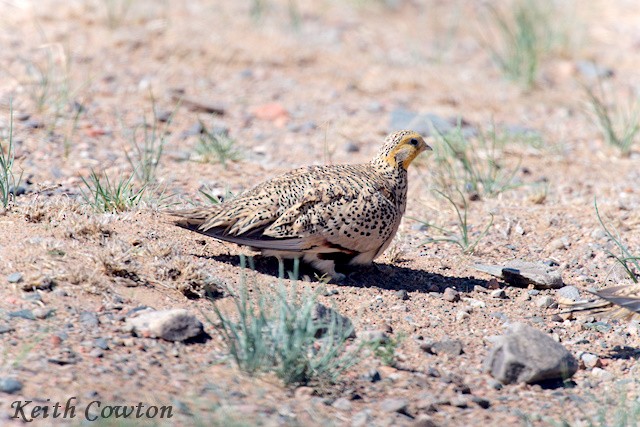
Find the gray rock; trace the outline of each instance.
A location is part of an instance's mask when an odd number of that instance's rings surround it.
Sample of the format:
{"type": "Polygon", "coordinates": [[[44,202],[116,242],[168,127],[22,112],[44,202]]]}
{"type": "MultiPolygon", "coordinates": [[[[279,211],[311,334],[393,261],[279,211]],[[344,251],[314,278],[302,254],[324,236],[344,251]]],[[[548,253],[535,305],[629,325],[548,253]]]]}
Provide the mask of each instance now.
{"type": "Polygon", "coordinates": [[[128,318],[126,322],[128,329],[140,336],[149,336],[155,338],[161,338],[170,341],[184,341],[199,336],[203,331],[203,324],[193,315],[184,309],[172,309],[170,310],[152,311],[150,310],[141,312],[137,317],[128,318]]]}
{"type": "Polygon", "coordinates": [[[505,293],[504,289],[496,289],[491,292],[491,296],[492,298],[501,299],[505,299],[507,298],[506,291],[505,293]]]}
{"type": "Polygon", "coordinates": [[[354,143],[349,141],[350,142],[345,143],[344,146],[344,150],[348,153],[355,153],[360,151],[360,147],[354,143]]]}
{"type": "Polygon", "coordinates": [[[32,310],[24,309],[20,310],[11,312],[8,313],[9,317],[24,318],[22,319],[32,320],[36,320],[36,318],[32,310]]]}
{"type": "Polygon", "coordinates": [[[600,79],[613,77],[614,73],[612,69],[600,66],[593,62],[588,60],[581,60],[576,62],[576,70],[585,78],[591,80],[596,80],[600,79]]]}
{"type": "Polygon", "coordinates": [[[104,338],[96,338],[93,344],[95,348],[99,348],[100,349],[105,350],[109,349],[109,345],[107,340],[104,338]]]}
{"type": "Polygon", "coordinates": [[[80,313],[79,319],[82,324],[86,326],[93,327],[97,327],[99,323],[99,320],[96,314],[96,313],[85,311],[84,311],[80,313]]]}
{"type": "Polygon", "coordinates": [[[0,391],[9,394],[13,394],[18,392],[22,390],[23,386],[21,382],[15,379],[11,378],[0,378],[0,391]]]}
{"type": "Polygon", "coordinates": [[[415,419],[415,420],[412,424],[413,427],[438,427],[438,425],[432,418],[432,417],[427,414],[419,414],[415,419]]]}
{"type": "Polygon", "coordinates": [[[357,413],[352,417],[352,421],[351,426],[354,427],[362,427],[367,426],[370,424],[371,418],[370,414],[370,410],[366,409],[357,413]]]}
{"type": "Polygon", "coordinates": [[[505,384],[525,382],[531,384],[549,380],[560,380],[569,378],[574,375],[578,368],[578,363],[571,353],[545,333],[521,323],[514,323],[505,335],[496,338],[494,347],[490,351],[485,361],[485,370],[498,380],[505,384]]]}
{"type": "Polygon", "coordinates": [[[369,382],[377,382],[381,380],[381,376],[378,370],[374,369],[373,369],[365,373],[362,377],[362,379],[369,382]]]}
{"type": "Polygon", "coordinates": [[[525,287],[532,285],[537,289],[556,289],[564,286],[560,272],[556,268],[548,266],[542,263],[536,263],[518,260],[508,261],[505,265],[500,266],[477,264],[473,267],[478,270],[503,279],[506,282],[514,286],[521,287],[525,287]]]}
{"type": "Polygon", "coordinates": [[[597,355],[596,355],[589,353],[584,353],[580,355],[580,359],[586,368],[592,369],[593,368],[602,366],[600,360],[597,355]]]}
{"type": "Polygon", "coordinates": [[[342,332],[349,333],[348,338],[355,338],[356,336],[355,330],[351,321],[348,317],[343,316],[333,309],[327,307],[322,304],[318,303],[314,306],[312,318],[315,323],[319,326],[319,328],[316,334],[316,338],[320,338],[326,334],[328,330],[327,326],[336,321],[337,329],[336,333],[340,336],[342,332]]]}
{"type": "Polygon", "coordinates": [[[541,308],[547,308],[551,307],[554,303],[555,302],[552,296],[540,296],[536,301],[536,306],[540,307],[541,308]]]}
{"type": "Polygon", "coordinates": [[[426,342],[420,345],[420,348],[429,353],[437,355],[442,355],[457,356],[463,353],[463,348],[461,340],[441,340],[443,341],[430,342],[426,342]]]}
{"type": "Polygon", "coordinates": [[[473,396],[470,399],[480,407],[484,409],[488,409],[491,405],[490,401],[488,399],[478,396],[473,396]]]}
{"type": "Polygon", "coordinates": [[[565,286],[557,290],[556,294],[559,302],[568,304],[576,302],[580,300],[581,298],[579,290],[574,286],[565,286]]]}
{"type": "Polygon", "coordinates": [[[548,248],[552,250],[566,250],[572,244],[567,236],[562,236],[562,237],[554,239],[548,244],[548,248]]]}
{"type": "Polygon", "coordinates": [[[344,411],[350,411],[352,407],[351,401],[346,398],[342,397],[337,399],[336,399],[331,406],[339,410],[344,411]]]}
{"type": "Polygon", "coordinates": [[[0,335],[6,333],[10,332],[14,330],[14,328],[8,325],[2,324],[0,324],[0,335]]]}
{"type": "Polygon", "coordinates": [[[460,297],[459,292],[452,288],[449,288],[449,287],[444,290],[443,295],[444,300],[451,302],[455,302],[460,301],[460,297]]]}
{"type": "Polygon", "coordinates": [[[397,412],[400,413],[406,413],[408,405],[408,400],[401,398],[387,398],[380,403],[380,410],[384,412],[391,413],[397,412]]]}
{"type": "Polygon", "coordinates": [[[20,283],[23,279],[23,274],[19,272],[15,272],[10,274],[7,276],[7,281],[10,283],[20,283]]]}
{"type": "Polygon", "coordinates": [[[403,290],[400,290],[395,293],[397,297],[401,300],[407,300],[410,298],[408,293],[406,290],[402,289],[403,290]]]}
{"type": "Polygon", "coordinates": [[[50,308],[44,307],[38,307],[33,310],[33,315],[38,319],[45,319],[51,316],[54,312],[54,310],[50,308]]]}

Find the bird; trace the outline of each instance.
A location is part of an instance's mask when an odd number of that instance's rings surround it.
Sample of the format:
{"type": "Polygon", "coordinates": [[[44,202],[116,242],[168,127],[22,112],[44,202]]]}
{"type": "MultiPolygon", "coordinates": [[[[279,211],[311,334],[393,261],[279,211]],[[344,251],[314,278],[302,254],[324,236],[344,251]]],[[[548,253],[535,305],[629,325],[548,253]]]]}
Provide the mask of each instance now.
{"type": "Polygon", "coordinates": [[[346,276],[336,271],[336,265],[368,266],[386,250],[395,236],[406,208],[408,181],[408,167],[420,153],[433,150],[418,133],[410,130],[401,130],[389,134],[371,161],[360,164],[316,165],[299,168],[261,183],[232,198],[215,205],[191,209],[170,211],[176,225],[220,240],[246,246],[267,256],[274,256],[280,259],[300,259],[337,282],[343,281],[346,276]]]}
{"type": "Polygon", "coordinates": [[[595,314],[602,314],[612,319],[619,319],[625,321],[629,321],[633,319],[640,319],[640,284],[631,284],[608,287],[599,291],[589,292],[598,298],[573,302],[567,301],[561,305],[569,309],[565,312],[582,312],[584,311],[595,314]]]}

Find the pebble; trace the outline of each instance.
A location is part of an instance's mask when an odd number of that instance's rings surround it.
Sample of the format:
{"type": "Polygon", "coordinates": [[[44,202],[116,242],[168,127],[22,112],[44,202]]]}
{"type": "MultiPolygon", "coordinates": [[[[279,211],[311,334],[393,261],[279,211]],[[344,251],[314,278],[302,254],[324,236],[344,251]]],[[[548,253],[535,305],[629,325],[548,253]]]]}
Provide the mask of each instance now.
{"type": "Polygon", "coordinates": [[[44,319],[48,317],[54,313],[54,310],[50,308],[43,307],[39,307],[33,310],[33,314],[36,318],[40,319],[44,319]]]}
{"type": "Polygon", "coordinates": [[[391,413],[395,412],[402,413],[406,413],[408,403],[407,399],[399,398],[387,398],[380,403],[380,410],[384,412],[391,413]]]}
{"type": "Polygon", "coordinates": [[[89,353],[90,356],[96,358],[102,358],[104,354],[104,352],[102,349],[98,348],[93,348],[89,353]]]}
{"type": "Polygon", "coordinates": [[[470,314],[466,311],[461,310],[456,313],[456,322],[460,323],[464,321],[469,318],[470,318],[470,314]]]}
{"type": "Polygon", "coordinates": [[[552,250],[564,250],[568,249],[571,244],[569,238],[566,236],[562,236],[562,237],[554,239],[548,244],[548,248],[552,250]]]}
{"type": "Polygon", "coordinates": [[[459,292],[452,288],[449,287],[444,290],[443,295],[444,300],[451,302],[456,302],[460,301],[460,296],[459,292]]]}
{"type": "Polygon", "coordinates": [[[15,272],[10,274],[7,276],[7,281],[10,283],[20,283],[23,279],[23,274],[19,272],[15,272]]]}
{"type": "Polygon", "coordinates": [[[355,153],[360,151],[360,147],[354,143],[349,141],[350,142],[345,143],[344,146],[344,150],[348,153],[355,153]]]}
{"type": "Polygon", "coordinates": [[[551,307],[554,303],[555,302],[553,297],[546,295],[545,296],[541,296],[537,299],[535,303],[537,307],[543,308],[547,308],[551,307]]]}
{"type": "Polygon", "coordinates": [[[412,424],[413,427],[438,427],[438,423],[437,425],[435,421],[433,421],[432,417],[427,414],[421,414],[416,417],[414,422],[412,424]]]}
{"type": "Polygon", "coordinates": [[[407,300],[411,297],[409,297],[409,293],[405,290],[400,290],[395,293],[397,297],[401,300],[407,300]]]}
{"type": "Polygon", "coordinates": [[[93,327],[97,327],[99,323],[99,320],[95,312],[93,312],[84,311],[80,313],[79,319],[82,324],[86,326],[93,327]]]}
{"type": "Polygon", "coordinates": [[[532,289],[527,291],[527,294],[531,296],[536,296],[540,294],[540,291],[536,289],[532,289]]]}
{"type": "Polygon", "coordinates": [[[32,310],[24,309],[22,310],[14,311],[8,313],[9,317],[14,317],[21,318],[29,320],[35,320],[36,318],[32,310]]]}
{"type": "Polygon", "coordinates": [[[488,382],[488,385],[492,388],[496,390],[501,390],[504,386],[501,382],[494,379],[490,379],[488,382]]]}
{"type": "Polygon", "coordinates": [[[351,401],[346,398],[342,397],[337,399],[333,402],[331,406],[339,410],[346,411],[350,411],[352,407],[351,401]]]}
{"type": "Polygon", "coordinates": [[[590,369],[598,367],[598,368],[602,367],[602,365],[600,359],[596,355],[589,353],[583,353],[580,355],[580,359],[583,363],[585,367],[586,368],[590,369]]]}
{"type": "Polygon", "coordinates": [[[441,340],[443,341],[429,342],[421,343],[420,348],[428,353],[438,355],[442,355],[457,356],[463,353],[463,348],[461,340],[441,340]]]}
{"type": "Polygon", "coordinates": [[[354,427],[362,427],[367,426],[370,424],[371,418],[370,414],[370,410],[364,410],[357,413],[352,417],[351,426],[354,427]]]}
{"type": "Polygon", "coordinates": [[[614,379],[614,375],[611,373],[603,369],[598,367],[594,367],[591,372],[591,373],[594,377],[599,378],[603,380],[610,381],[610,380],[614,379]]]}
{"type": "Polygon", "coordinates": [[[558,289],[556,293],[558,297],[558,299],[563,301],[570,302],[575,302],[580,300],[581,298],[579,290],[574,286],[565,286],[565,287],[558,289]]]}
{"type": "Polygon", "coordinates": [[[564,286],[559,269],[548,266],[543,263],[537,263],[518,260],[511,260],[502,265],[493,265],[475,264],[474,268],[478,270],[497,277],[501,277],[504,281],[514,286],[525,287],[532,285],[538,289],[555,289],[564,286]]]}
{"type": "Polygon", "coordinates": [[[15,379],[11,378],[4,378],[0,377],[0,391],[9,394],[13,394],[18,392],[22,390],[23,386],[21,382],[15,379]]]}
{"type": "Polygon", "coordinates": [[[507,295],[504,289],[498,289],[491,291],[491,294],[490,294],[492,298],[501,299],[506,299],[507,297],[507,295]]]}
{"type": "Polygon", "coordinates": [[[128,318],[126,322],[127,328],[139,336],[149,336],[155,338],[161,338],[170,341],[184,341],[197,336],[203,333],[203,324],[193,315],[184,309],[173,309],[156,311],[151,310],[142,312],[136,317],[128,318]]]}
{"type": "Polygon", "coordinates": [[[491,405],[491,404],[489,400],[485,398],[477,396],[472,396],[471,398],[472,402],[476,403],[477,405],[483,409],[488,409],[491,405]]]}
{"type": "MultiPolygon", "coordinates": [[[[339,331],[351,331],[348,337],[351,338],[356,338],[356,333],[351,320],[347,317],[340,314],[335,310],[317,302],[313,310],[312,317],[313,321],[322,325],[328,325],[332,322],[336,322],[339,331]]],[[[320,338],[329,330],[326,328],[319,328],[316,334],[316,338],[320,338]]]]}
{"type": "Polygon", "coordinates": [[[10,332],[14,330],[14,328],[8,325],[2,324],[0,324],[0,334],[2,334],[10,332]]]}
{"type": "Polygon", "coordinates": [[[362,377],[362,379],[366,381],[374,383],[379,381],[382,379],[380,374],[378,370],[374,369],[372,369],[365,373],[362,377]]]}
{"type": "Polygon", "coordinates": [[[109,349],[109,345],[107,340],[104,338],[96,338],[93,343],[94,347],[104,350],[105,350],[109,349]]]}

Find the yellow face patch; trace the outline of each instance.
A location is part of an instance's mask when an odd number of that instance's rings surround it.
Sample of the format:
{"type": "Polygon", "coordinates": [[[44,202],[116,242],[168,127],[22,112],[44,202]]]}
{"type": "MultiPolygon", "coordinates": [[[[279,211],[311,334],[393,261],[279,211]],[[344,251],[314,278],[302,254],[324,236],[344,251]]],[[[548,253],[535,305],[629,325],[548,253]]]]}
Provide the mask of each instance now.
{"type": "Polygon", "coordinates": [[[414,159],[425,150],[431,150],[431,148],[425,143],[423,138],[418,133],[411,133],[402,137],[398,144],[392,149],[386,158],[387,163],[394,167],[398,166],[398,161],[400,161],[403,168],[406,170],[414,159]]]}

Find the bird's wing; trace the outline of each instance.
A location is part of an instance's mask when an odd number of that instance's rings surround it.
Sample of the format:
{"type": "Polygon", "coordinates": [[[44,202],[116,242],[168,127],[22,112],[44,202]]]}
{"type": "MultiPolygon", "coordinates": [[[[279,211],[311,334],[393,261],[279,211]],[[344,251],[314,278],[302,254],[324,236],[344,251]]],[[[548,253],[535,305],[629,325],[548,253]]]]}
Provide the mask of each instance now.
{"type": "Polygon", "coordinates": [[[335,248],[341,251],[354,253],[371,251],[382,246],[392,233],[392,223],[398,213],[395,204],[388,198],[389,192],[383,188],[374,186],[363,186],[356,191],[346,191],[333,187],[327,188],[319,186],[308,192],[302,200],[285,211],[280,217],[264,230],[263,235],[278,238],[289,238],[295,236],[321,236],[324,240],[324,247],[335,248]]]}
{"type": "Polygon", "coordinates": [[[347,250],[334,241],[330,233],[324,229],[328,223],[347,233],[353,225],[339,220],[339,213],[351,211],[357,204],[375,211],[381,203],[390,204],[389,200],[379,195],[377,189],[371,186],[366,177],[347,173],[358,166],[314,166],[296,170],[256,186],[236,198],[206,209],[197,209],[169,212],[178,218],[175,224],[218,239],[262,249],[296,251],[338,252],[347,250]]]}

